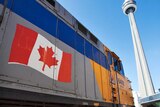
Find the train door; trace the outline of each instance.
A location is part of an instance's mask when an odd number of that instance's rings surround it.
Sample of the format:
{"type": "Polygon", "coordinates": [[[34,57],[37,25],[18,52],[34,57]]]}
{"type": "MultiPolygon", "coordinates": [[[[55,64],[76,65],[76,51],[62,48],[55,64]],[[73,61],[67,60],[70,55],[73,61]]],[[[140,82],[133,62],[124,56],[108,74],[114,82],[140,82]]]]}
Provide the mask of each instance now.
{"type": "MultiPolygon", "coordinates": [[[[63,53],[62,57],[61,64],[64,64],[64,68],[62,72],[64,72],[64,75],[63,73],[61,77],[60,74],[58,78],[62,80],[58,81],[55,81],[54,86],[55,84],[56,89],[60,91],[61,92],[63,91],[64,93],[73,94],[73,96],[76,92],[75,83],[76,79],[75,81],[76,70],[75,65],[76,67],[75,58],[76,60],[75,56],[76,56],[74,48],[75,46],[75,40],[76,34],[74,30],[70,27],[65,22],[60,19],[58,19],[57,36],[58,39],[56,39],[56,47],[62,50],[63,53]]],[[[54,75],[56,75],[55,73],[54,75]]]]}

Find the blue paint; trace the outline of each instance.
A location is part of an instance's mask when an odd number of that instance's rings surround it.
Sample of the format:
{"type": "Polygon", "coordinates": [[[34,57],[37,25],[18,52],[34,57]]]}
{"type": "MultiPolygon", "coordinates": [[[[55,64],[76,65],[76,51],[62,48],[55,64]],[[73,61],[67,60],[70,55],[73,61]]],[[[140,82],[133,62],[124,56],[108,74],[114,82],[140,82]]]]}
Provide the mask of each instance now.
{"type": "Polygon", "coordinates": [[[100,52],[97,48],[93,47],[93,60],[98,63],[100,63],[100,52]]]}
{"type": "Polygon", "coordinates": [[[122,74],[124,77],[125,75],[122,62],[120,64],[121,67],[120,74],[122,74]]]}
{"type": "MultiPolygon", "coordinates": [[[[10,8],[12,7],[13,1],[14,0],[8,0],[7,3],[7,7],[10,8]]],[[[4,2],[4,0],[0,0],[0,4],[4,5],[5,0],[4,2]]]]}
{"type": "Polygon", "coordinates": [[[107,69],[110,70],[110,68],[107,60],[105,55],[104,54],[100,52],[100,65],[101,65],[107,69]]]}
{"type": "MultiPolygon", "coordinates": [[[[78,34],[66,24],[61,20],[59,19],[54,15],[38,3],[34,0],[14,0],[13,5],[11,9],[14,12],[25,19],[42,29],[48,33],[62,41],[82,54],[93,60],[107,69],[109,69],[108,61],[104,58],[105,55],[103,54],[102,56],[105,60],[100,61],[100,51],[90,43],[78,34]],[[58,32],[56,32],[56,28],[58,25],[58,32]],[[85,46],[85,50],[84,48],[85,46]]],[[[12,4],[12,2],[11,2],[6,6],[10,7],[12,4]]],[[[3,1],[1,0],[0,0],[1,3],[3,1]]],[[[13,0],[8,0],[11,1],[13,0]]]]}
{"type": "Polygon", "coordinates": [[[63,22],[64,21],[59,20],[58,23],[58,37],[59,39],[67,44],[73,48],[75,48],[75,42],[76,32],[63,22]]]}
{"type": "Polygon", "coordinates": [[[24,18],[25,19],[39,27],[45,31],[49,33],[54,36],[56,35],[56,30],[57,18],[51,13],[39,4],[34,0],[14,0],[14,3],[12,8],[10,9],[13,11],[17,14],[24,18]]]}
{"type": "Polygon", "coordinates": [[[4,0],[0,0],[0,4],[3,4],[4,2],[4,0]]]}
{"type": "Polygon", "coordinates": [[[108,54],[108,61],[109,65],[112,65],[112,56],[110,52],[106,53],[108,54]]]}
{"type": "Polygon", "coordinates": [[[92,46],[86,39],[85,42],[85,55],[89,58],[93,60],[92,50],[92,46]]]}
{"type": "Polygon", "coordinates": [[[78,34],[77,33],[75,45],[77,46],[75,46],[77,51],[84,55],[84,38],[78,34]]]}

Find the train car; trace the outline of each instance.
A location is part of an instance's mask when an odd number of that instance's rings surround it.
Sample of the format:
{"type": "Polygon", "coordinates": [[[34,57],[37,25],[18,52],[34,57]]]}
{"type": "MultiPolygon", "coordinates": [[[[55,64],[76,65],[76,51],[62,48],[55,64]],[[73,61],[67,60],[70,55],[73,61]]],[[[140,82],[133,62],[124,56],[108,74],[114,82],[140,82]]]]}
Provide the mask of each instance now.
{"type": "Polygon", "coordinates": [[[132,107],[134,106],[130,82],[125,75],[123,69],[122,62],[118,56],[108,48],[100,41],[73,16],[56,1],[54,0],[0,0],[0,106],[3,107],[84,107],[90,106],[109,107],[132,107]]]}

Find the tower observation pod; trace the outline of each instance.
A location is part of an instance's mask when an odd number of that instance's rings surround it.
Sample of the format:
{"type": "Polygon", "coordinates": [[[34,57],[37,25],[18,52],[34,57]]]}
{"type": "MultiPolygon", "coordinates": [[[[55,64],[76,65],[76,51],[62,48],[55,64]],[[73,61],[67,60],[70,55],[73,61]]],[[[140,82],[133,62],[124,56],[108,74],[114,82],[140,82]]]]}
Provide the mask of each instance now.
{"type": "Polygon", "coordinates": [[[138,78],[139,88],[140,97],[142,98],[148,96],[153,95],[155,93],[154,88],[151,77],[150,73],[146,59],[143,49],[139,34],[135,19],[134,15],[134,11],[135,12],[137,8],[136,3],[134,0],[125,0],[122,6],[123,12],[123,13],[129,17],[129,21],[131,30],[133,43],[135,56],[137,69],[138,78]]]}

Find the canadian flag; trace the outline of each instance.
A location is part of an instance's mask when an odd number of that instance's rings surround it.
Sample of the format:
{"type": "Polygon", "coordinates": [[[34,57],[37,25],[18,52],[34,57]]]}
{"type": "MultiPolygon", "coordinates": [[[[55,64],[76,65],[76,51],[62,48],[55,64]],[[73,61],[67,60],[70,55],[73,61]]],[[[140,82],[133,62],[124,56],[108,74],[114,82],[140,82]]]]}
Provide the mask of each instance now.
{"type": "Polygon", "coordinates": [[[72,55],[69,53],[64,52],[58,48],[53,44],[41,35],[34,31],[30,29],[19,24],[17,24],[16,29],[15,35],[13,41],[11,49],[10,56],[8,63],[11,64],[20,64],[31,67],[32,68],[42,73],[50,78],[63,82],[71,82],[71,75],[72,55]]]}

